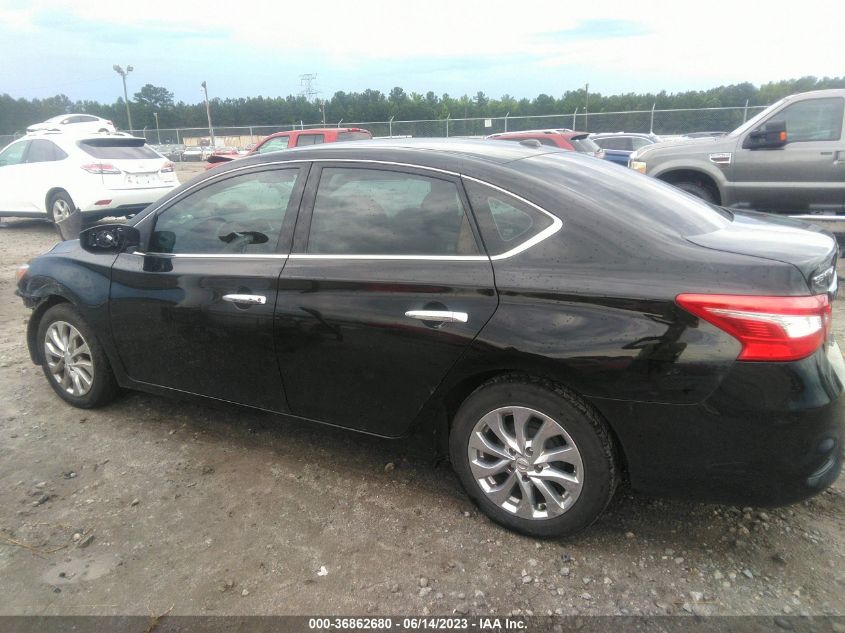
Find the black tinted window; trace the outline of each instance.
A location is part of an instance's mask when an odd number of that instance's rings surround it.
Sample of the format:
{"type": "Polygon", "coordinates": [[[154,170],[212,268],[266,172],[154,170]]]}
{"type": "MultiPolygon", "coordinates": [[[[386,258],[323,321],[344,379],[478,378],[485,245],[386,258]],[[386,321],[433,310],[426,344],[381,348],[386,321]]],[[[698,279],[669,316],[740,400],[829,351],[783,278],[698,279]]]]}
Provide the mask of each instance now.
{"type": "Polygon", "coordinates": [[[372,137],[369,132],[355,131],[348,131],[344,132],[339,132],[337,141],[343,141],[360,140],[371,139],[372,137]]]}
{"type": "Polygon", "coordinates": [[[67,154],[52,142],[44,140],[32,140],[26,156],[26,163],[46,162],[60,160],[67,157],[67,154]]]}
{"type": "Polygon", "coordinates": [[[465,185],[470,202],[477,219],[489,255],[497,255],[507,252],[552,225],[553,221],[548,215],[510,195],[488,186],[465,179],[465,185]]]}
{"type": "Polygon", "coordinates": [[[569,141],[577,152],[594,153],[601,149],[594,141],[586,137],[577,137],[575,138],[571,138],[569,141]]]}
{"type": "Polygon", "coordinates": [[[274,253],[299,170],[286,169],[245,174],[214,183],[190,194],[167,209],[157,217],[149,251],[153,252],[187,254],[274,253]]]}
{"type": "Polygon", "coordinates": [[[324,143],[324,134],[300,134],[297,141],[297,146],[311,145],[316,144],[320,144],[324,143]]]}
{"type": "Polygon", "coordinates": [[[843,109],[845,109],[845,99],[839,98],[827,98],[802,101],[788,106],[778,113],[771,117],[770,121],[785,121],[789,141],[829,141],[841,139],[843,119],[843,109]]]}
{"type": "Polygon", "coordinates": [[[395,171],[349,168],[324,168],[322,172],[312,217],[308,248],[309,253],[334,254],[478,255],[478,249],[455,182],[395,171]]]}
{"type": "Polygon", "coordinates": [[[605,137],[607,138],[593,139],[596,144],[603,149],[620,150],[624,151],[631,150],[631,139],[626,137],[605,137]]]}
{"type": "Polygon", "coordinates": [[[79,142],[79,147],[88,154],[94,158],[115,160],[124,159],[150,159],[161,158],[157,153],[141,141],[135,141],[131,139],[122,139],[118,138],[110,139],[104,138],[79,142]]]}

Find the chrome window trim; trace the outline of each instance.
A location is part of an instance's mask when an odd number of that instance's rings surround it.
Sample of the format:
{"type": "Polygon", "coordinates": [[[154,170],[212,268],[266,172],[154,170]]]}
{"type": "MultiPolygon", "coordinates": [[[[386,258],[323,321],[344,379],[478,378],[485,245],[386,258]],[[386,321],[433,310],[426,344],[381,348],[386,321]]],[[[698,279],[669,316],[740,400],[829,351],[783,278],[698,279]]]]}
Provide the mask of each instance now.
{"type": "MultiPolygon", "coordinates": [[[[393,161],[385,161],[370,159],[296,159],[287,161],[277,161],[247,166],[222,173],[196,183],[182,192],[184,194],[217,178],[257,167],[281,165],[293,165],[305,163],[352,163],[396,166],[435,172],[472,181],[496,190],[521,202],[539,211],[552,219],[552,224],[544,230],[506,252],[494,256],[480,255],[467,256],[455,255],[401,255],[379,254],[289,254],[195,254],[145,253],[134,251],[134,255],[144,256],[148,255],[169,258],[196,258],[201,259],[222,258],[271,259],[354,260],[458,261],[498,261],[507,259],[523,252],[550,237],[563,228],[563,221],[559,218],[536,204],[508,190],[480,179],[437,168],[393,161]]],[[[137,226],[156,214],[164,205],[160,205],[151,211],[134,226],[137,226]]]]}

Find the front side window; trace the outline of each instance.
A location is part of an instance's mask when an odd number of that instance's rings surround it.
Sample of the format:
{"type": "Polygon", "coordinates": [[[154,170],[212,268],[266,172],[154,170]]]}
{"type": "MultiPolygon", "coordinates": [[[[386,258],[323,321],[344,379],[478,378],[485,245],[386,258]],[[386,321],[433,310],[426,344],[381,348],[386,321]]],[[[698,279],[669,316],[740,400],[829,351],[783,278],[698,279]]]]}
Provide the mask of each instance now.
{"type": "Polygon", "coordinates": [[[789,142],[806,141],[835,141],[841,138],[843,119],[843,111],[845,107],[845,98],[836,98],[814,99],[799,102],[788,106],[772,117],[771,121],[785,121],[789,142]]]}
{"type": "Polygon", "coordinates": [[[465,179],[465,185],[470,202],[477,218],[483,239],[490,255],[499,255],[515,248],[552,225],[553,221],[550,216],[508,194],[488,186],[465,179]]]}
{"type": "Polygon", "coordinates": [[[149,251],[157,253],[188,254],[248,254],[274,253],[285,216],[290,205],[291,195],[299,173],[299,169],[282,169],[244,174],[216,182],[188,195],[165,210],[157,217],[149,251]]]}
{"type": "Polygon", "coordinates": [[[288,149],[290,139],[287,135],[282,137],[276,137],[268,140],[258,148],[258,153],[260,154],[288,149]]]}
{"type": "Polygon", "coordinates": [[[321,175],[312,216],[307,252],[316,254],[395,255],[476,255],[479,251],[456,184],[452,181],[396,171],[352,168],[323,168],[321,175]]]}
{"type": "Polygon", "coordinates": [[[24,152],[29,142],[27,141],[22,141],[11,145],[4,149],[0,154],[0,167],[20,164],[22,161],[24,152]]]}
{"type": "Polygon", "coordinates": [[[648,145],[654,144],[650,140],[645,138],[639,137],[633,137],[629,140],[631,140],[632,150],[637,150],[648,145]]]}
{"type": "Polygon", "coordinates": [[[297,147],[302,146],[308,145],[321,144],[325,142],[325,138],[323,134],[300,134],[297,140],[297,147]]]}

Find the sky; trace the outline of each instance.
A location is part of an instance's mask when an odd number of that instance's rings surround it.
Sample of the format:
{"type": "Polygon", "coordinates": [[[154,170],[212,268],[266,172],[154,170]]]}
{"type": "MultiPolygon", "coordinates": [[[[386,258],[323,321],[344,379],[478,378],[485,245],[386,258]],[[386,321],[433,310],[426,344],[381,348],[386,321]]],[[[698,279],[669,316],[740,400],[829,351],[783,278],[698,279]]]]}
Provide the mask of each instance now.
{"type": "Polygon", "coordinates": [[[139,2],[0,0],[0,93],[27,98],[65,94],[73,100],[89,99],[110,103],[122,95],[122,83],[112,64],[135,67],[127,79],[130,96],[147,82],[170,89],[178,100],[193,103],[202,100],[200,82],[207,81],[210,97],[283,96],[302,92],[300,75],[315,72],[318,97],[373,88],[386,92],[397,85],[411,92],[474,96],[479,90],[494,98],[507,95],[532,98],[541,93],[557,96],[590,83],[590,91],[605,94],[695,90],[747,81],[756,84],[802,76],[844,76],[841,27],[845,22],[845,2],[830,0],[762,4],[745,0],[669,1],[638,0],[578,2],[429,0],[425,2],[362,0],[306,2],[242,0],[146,0],[139,2]]]}

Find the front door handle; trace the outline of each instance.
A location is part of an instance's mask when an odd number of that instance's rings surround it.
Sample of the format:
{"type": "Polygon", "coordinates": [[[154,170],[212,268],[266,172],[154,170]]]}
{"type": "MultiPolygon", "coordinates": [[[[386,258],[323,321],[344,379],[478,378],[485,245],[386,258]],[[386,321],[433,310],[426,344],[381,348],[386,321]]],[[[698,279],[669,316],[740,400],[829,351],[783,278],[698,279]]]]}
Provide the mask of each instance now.
{"type": "Polygon", "coordinates": [[[845,151],[840,150],[835,153],[834,159],[834,165],[845,165],[845,151]]]}
{"type": "Polygon", "coordinates": [[[260,305],[265,305],[267,300],[265,296],[261,295],[239,294],[227,294],[222,297],[223,300],[228,302],[237,304],[260,305]]]}
{"type": "Polygon", "coordinates": [[[425,321],[440,322],[455,322],[466,323],[468,320],[468,314],[464,312],[459,312],[444,310],[410,310],[405,312],[406,317],[412,318],[425,321]]]}

